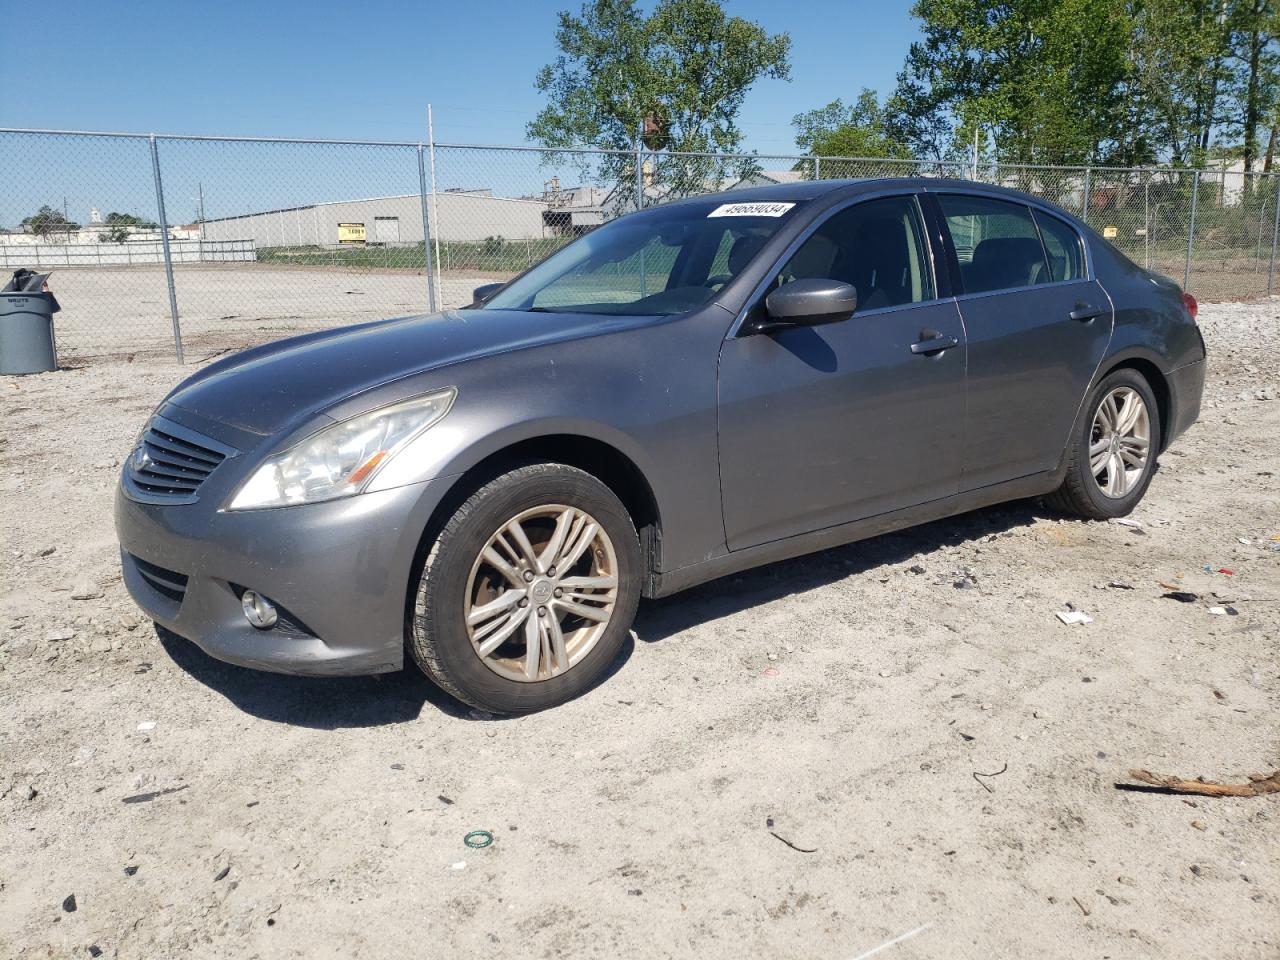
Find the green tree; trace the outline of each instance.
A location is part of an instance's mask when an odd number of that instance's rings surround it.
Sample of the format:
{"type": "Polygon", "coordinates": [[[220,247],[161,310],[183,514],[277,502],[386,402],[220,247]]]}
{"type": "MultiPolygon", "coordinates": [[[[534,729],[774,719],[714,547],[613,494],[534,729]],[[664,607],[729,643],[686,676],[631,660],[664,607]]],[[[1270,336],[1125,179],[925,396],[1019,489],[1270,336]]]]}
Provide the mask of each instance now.
{"type": "Polygon", "coordinates": [[[839,98],[822,107],[796,115],[791,122],[796,130],[795,145],[808,154],[819,156],[844,157],[886,157],[907,159],[912,156],[910,148],[895,137],[886,125],[886,115],[874,90],[863,88],[855,102],[848,106],[839,98]]]}
{"type": "Polygon", "coordinates": [[[1004,161],[1066,163],[1103,159],[1125,141],[1124,83],[1130,71],[1129,49],[1133,31],[1132,15],[1124,0],[1014,0],[996,5],[982,0],[917,0],[912,12],[921,21],[922,39],[911,45],[896,90],[888,105],[887,129],[917,149],[924,147],[937,156],[963,156],[976,127],[994,142],[998,157],[1004,161]]]}
{"type": "Polygon", "coordinates": [[[99,241],[105,243],[124,243],[133,231],[129,228],[158,229],[157,224],[134,215],[124,213],[112,212],[107,215],[104,222],[108,229],[104,232],[98,234],[99,241]]]}
{"type": "Polygon", "coordinates": [[[42,206],[36,213],[23,219],[21,223],[29,228],[30,232],[39,236],[46,236],[60,234],[68,234],[79,229],[79,224],[68,220],[63,213],[46,204],[42,206]]]}
{"type": "MultiPolygon", "coordinates": [[[[789,35],[770,35],[760,26],[742,18],[728,16],[718,0],[660,0],[650,15],[644,16],[634,0],[587,0],[578,15],[561,11],[555,36],[559,56],[539,71],[534,85],[549,101],[526,128],[531,139],[549,148],[584,144],[630,150],[643,124],[645,146],[652,151],[648,180],[676,181],[691,191],[716,178],[715,164],[693,158],[670,158],[671,152],[721,152],[739,149],[743,135],[735,122],[747,92],[759,78],[789,79],[789,35]]],[[[619,155],[603,164],[619,180],[635,176],[634,159],[619,155]]]]}

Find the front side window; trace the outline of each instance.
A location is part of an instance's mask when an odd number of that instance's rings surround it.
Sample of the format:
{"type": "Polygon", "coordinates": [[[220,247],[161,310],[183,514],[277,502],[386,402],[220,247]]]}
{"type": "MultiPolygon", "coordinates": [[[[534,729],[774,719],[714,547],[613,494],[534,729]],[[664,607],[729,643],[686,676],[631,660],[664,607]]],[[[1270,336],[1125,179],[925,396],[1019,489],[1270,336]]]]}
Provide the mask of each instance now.
{"type": "Polygon", "coordinates": [[[855,204],[831,216],[808,237],[775,278],[774,288],[804,278],[832,279],[852,284],[857,292],[857,312],[921,302],[935,298],[933,280],[916,203],[912,197],[889,197],[855,204]]]}
{"type": "Polygon", "coordinates": [[[1051,275],[1037,229],[1029,208],[1022,204],[982,197],[946,194],[937,196],[956,251],[965,294],[1018,288],[1051,282],[1051,275]]]}
{"type": "Polygon", "coordinates": [[[1036,211],[1035,218],[1040,230],[1048,260],[1051,278],[1055,281],[1079,280],[1085,277],[1083,250],[1080,238],[1074,229],[1058,218],[1036,211]]]}
{"type": "Polygon", "coordinates": [[[689,311],[709,302],[726,283],[743,270],[792,214],[798,203],[726,204],[710,199],[650,210],[608,223],[559,251],[486,302],[480,309],[587,313],[603,315],[672,315],[689,311]]]}

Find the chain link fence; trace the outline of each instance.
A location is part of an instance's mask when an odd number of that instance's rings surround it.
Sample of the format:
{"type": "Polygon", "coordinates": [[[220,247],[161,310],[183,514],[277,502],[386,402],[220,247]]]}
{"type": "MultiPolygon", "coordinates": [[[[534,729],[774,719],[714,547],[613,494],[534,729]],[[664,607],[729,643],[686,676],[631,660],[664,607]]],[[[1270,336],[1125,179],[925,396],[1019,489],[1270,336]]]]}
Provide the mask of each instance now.
{"type": "Polygon", "coordinates": [[[160,136],[1,129],[0,142],[0,269],[56,270],[52,284],[64,308],[56,320],[62,359],[165,353],[196,359],[300,332],[465,305],[478,284],[510,278],[601,223],[643,207],[734,187],[819,179],[916,176],[968,178],[1024,190],[1081,216],[1139,264],[1171,277],[1205,300],[1269,294],[1275,285],[1280,176],[1227,170],[1085,168],[783,155],[733,155],[380,142],[160,136]]]}

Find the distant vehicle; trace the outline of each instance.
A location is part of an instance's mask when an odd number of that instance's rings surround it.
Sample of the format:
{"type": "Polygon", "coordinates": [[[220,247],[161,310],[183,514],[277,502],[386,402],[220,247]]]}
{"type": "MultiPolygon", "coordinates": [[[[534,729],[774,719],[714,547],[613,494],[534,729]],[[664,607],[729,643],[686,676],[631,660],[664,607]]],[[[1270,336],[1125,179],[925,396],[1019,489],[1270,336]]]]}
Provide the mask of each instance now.
{"type": "Polygon", "coordinates": [[[685,200],[634,214],[602,226],[508,283],[480,287],[470,308],[306,335],[249,350],[206,367],[170,393],[148,422],[122,472],[115,510],[126,586],[151,618],[227,662],[295,674],[361,674],[401,669],[405,650],[436,683],[461,700],[489,711],[518,714],[560,704],[594,684],[621,651],[641,596],[658,597],[740,570],[1010,499],[1042,495],[1061,510],[1094,519],[1125,516],[1145,494],[1159,453],[1198,417],[1206,364],[1194,298],[1130,261],[1072,215],[1018,192],[958,180],[810,181],[685,200]]]}

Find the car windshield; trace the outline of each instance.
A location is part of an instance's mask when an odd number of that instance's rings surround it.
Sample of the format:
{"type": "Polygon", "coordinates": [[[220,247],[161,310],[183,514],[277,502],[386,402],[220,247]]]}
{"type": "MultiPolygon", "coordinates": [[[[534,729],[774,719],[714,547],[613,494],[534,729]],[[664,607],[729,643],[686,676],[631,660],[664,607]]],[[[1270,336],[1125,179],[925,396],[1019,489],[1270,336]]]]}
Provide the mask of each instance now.
{"type": "Polygon", "coordinates": [[[710,301],[719,290],[749,263],[798,205],[790,202],[725,203],[712,199],[653,209],[608,223],[564,248],[493,296],[480,308],[544,312],[571,312],[610,315],[671,315],[690,311],[710,301]]]}

